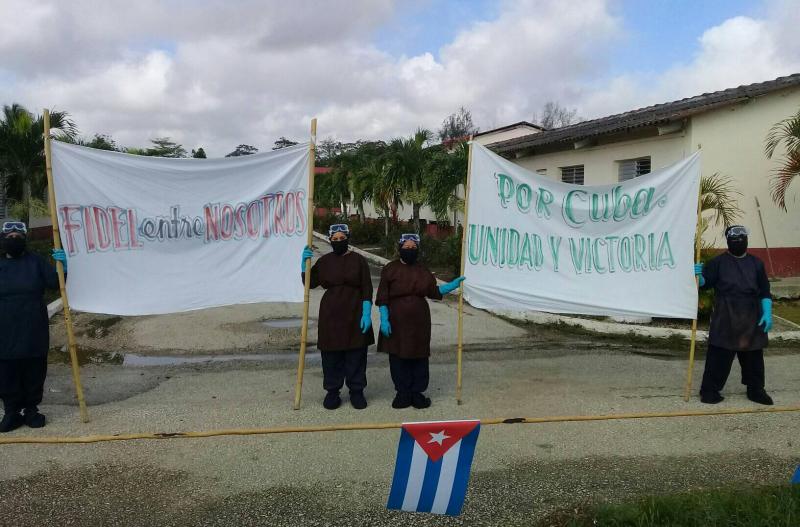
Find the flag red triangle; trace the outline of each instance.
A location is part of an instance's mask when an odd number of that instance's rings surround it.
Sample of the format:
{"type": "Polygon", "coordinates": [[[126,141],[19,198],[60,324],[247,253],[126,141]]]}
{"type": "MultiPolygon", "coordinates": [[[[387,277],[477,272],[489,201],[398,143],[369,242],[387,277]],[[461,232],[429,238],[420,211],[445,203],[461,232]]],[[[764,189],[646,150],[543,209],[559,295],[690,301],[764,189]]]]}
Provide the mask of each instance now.
{"type": "Polygon", "coordinates": [[[471,420],[467,421],[451,421],[433,422],[403,423],[403,428],[411,435],[432,461],[437,461],[456,443],[475,429],[481,421],[478,420],[471,420]]]}

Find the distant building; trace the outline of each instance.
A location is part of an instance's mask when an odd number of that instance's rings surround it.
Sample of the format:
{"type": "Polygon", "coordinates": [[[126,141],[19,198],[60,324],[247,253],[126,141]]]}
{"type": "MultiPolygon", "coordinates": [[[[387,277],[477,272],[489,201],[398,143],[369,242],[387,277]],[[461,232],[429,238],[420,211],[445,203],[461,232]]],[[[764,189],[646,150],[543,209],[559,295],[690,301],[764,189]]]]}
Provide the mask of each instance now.
{"type": "MultiPolygon", "coordinates": [[[[788,213],[779,209],[771,199],[770,178],[783,152],[778,152],[770,161],[764,154],[765,137],[774,124],[795,114],[800,110],[800,73],[769,81],[696,96],[550,130],[525,128],[531,123],[520,123],[478,134],[476,140],[528,170],[550,178],[578,185],[605,185],[637,177],[680,160],[698,150],[702,150],[702,175],[718,173],[730,177],[740,193],[739,206],[744,213],[739,222],[749,227],[752,252],[765,260],[768,272],[777,276],[800,276],[800,180],[794,183],[787,198],[788,213]],[[759,201],[772,262],[770,266],[755,200],[759,201]]],[[[719,248],[726,247],[721,228],[710,226],[705,240],[719,248]]]]}

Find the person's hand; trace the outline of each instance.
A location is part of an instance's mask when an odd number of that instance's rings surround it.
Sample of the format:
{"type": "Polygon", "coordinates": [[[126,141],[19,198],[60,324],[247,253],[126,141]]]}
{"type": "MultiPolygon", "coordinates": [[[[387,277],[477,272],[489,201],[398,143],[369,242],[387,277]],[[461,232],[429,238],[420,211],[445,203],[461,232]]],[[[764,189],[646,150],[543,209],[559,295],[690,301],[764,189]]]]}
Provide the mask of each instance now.
{"type": "Polygon", "coordinates": [[[53,249],[52,254],[52,258],[57,261],[61,262],[65,272],[67,269],[67,257],[66,252],[62,249],[53,249]]]}
{"type": "Polygon", "coordinates": [[[759,321],[758,325],[761,326],[763,325],[763,330],[766,334],[771,330],[773,325],[772,316],[772,300],[768,298],[761,299],[762,309],[762,315],[759,321]]]}
{"type": "Polygon", "coordinates": [[[313,256],[313,251],[310,247],[306,246],[305,246],[303,251],[302,253],[301,268],[301,272],[305,272],[306,270],[306,261],[312,258],[313,256]]]}
{"type": "Polygon", "coordinates": [[[448,283],[439,286],[439,291],[441,295],[447,294],[453,291],[459,287],[461,283],[465,280],[465,277],[461,276],[448,283]]]}
{"type": "Polygon", "coordinates": [[[360,323],[360,328],[362,333],[367,333],[372,326],[371,313],[371,309],[372,305],[370,301],[367,300],[362,302],[362,315],[360,323]]]}
{"type": "Polygon", "coordinates": [[[390,337],[392,332],[391,325],[389,321],[389,311],[388,306],[379,306],[380,318],[380,329],[382,334],[386,337],[390,337]]]}
{"type": "Polygon", "coordinates": [[[703,273],[704,264],[702,263],[695,263],[694,268],[695,274],[698,279],[698,285],[703,286],[705,282],[705,280],[702,273],[703,273]]]}

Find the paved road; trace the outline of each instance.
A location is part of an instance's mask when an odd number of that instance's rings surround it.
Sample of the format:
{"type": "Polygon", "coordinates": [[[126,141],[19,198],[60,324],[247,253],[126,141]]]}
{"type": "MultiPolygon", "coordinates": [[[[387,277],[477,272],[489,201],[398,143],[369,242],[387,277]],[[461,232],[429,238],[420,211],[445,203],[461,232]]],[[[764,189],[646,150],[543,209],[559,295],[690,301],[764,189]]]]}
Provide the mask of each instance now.
{"type": "MultiPolygon", "coordinates": [[[[786,483],[799,461],[797,438],[800,434],[800,420],[796,414],[753,415],[534,425],[486,426],[481,433],[470,491],[463,518],[451,520],[388,512],[384,508],[392,473],[398,430],[129,442],[82,445],[0,445],[0,524],[29,525],[505,525],[529,525],[552,511],[598,500],[616,500],[647,493],[685,491],[727,484],[786,483]]],[[[454,400],[455,370],[451,339],[438,341],[431,370],[433,407],[424,411],[391,409],[392,389],[385,355],[369,355],[368,409],[359,412],[347,406],[332,412],[322,409],[321,375],[316,361],[309,361],[302,410],[291,410],[295,368],[293,354],[277,353],[268,360],[150,367],[92,364],[83,369],[92,422],[80,425],[71,397],[68,367],[52,365],[44,407],[50,423],[43,431],[19,430],[9,436],[34,434],[59,436],[152,431],[177,431],[291,425],[584,414],[701,409],[696,399],[687,404],[680,397],[686,365],[673,351],[640,341],[590,336],[557,328],[512,326],[487,315],[475,313],[466,327],[485,341],[471,344],[465,362],[465,403],[459,407],[454,400]]],[[[796,350],[767,356],[767,379],[778,404],[800,403],[800,368],[796,350]]],[[[749,407],[735,365],[726,399],[719,408],[749,407]]],[[[435,323],[453,324],[455,311],[450,304],[435,303],[435,323]]],[[[174,333],[187,330],[177,323],[174,333]]]]}

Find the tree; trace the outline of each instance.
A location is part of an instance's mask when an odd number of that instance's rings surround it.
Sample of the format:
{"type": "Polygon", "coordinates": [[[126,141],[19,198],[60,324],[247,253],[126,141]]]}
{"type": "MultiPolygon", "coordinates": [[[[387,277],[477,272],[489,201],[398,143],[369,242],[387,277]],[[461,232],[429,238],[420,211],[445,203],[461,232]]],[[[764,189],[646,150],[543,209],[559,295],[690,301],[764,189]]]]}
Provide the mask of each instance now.
{"type": "Polygon", "coordinates": [[[458,197],[456,192],[459,187],[466,184],[466,177],[469,148],[467,142],[460,142],[450,153],[441,149],[433,151],[428,161],[426,172],[428,176],[427,186],[428,204],[436,215],[438,221],[447,220],[451,211],[464,211],[464,200],[458,197]]]}
{"type": "Polygon", "coordinates": [[[146,156],[173,158],[184,158],[187,156],[187,152],[181,145],[174,142],[168,137],[162,137],[160,138],[152,139],[150,142],[154,145],[144,151],[146,156]]]}
{"type": "Polygon", "coordinates": [[[452,114],[443,121],[441,127],[438,132],[438,136],[441,142],[445,143],[459,140],[475,134],[480,130],[473,124],[471,113],[462,106],[457,112],[452,114]]]}
{"type": "Polygon", "coordinates": [[[428,166],[427,159],[432,153],[425,148],[433,134],[428,130],[419,128],[414,135],[408,138],[398,138],[391,141],[388,154],[389,160],[389,173],[391,180],[403,184],[403,198],[412,203],[412,218],[416,232],[420,233],[420,210],[428,197],[425,186],[426,178],[425,170],[428,166]]]}
{"type": "Polygon", "coordinates": [[[111,136],[103,134],[95,134],[92,140],[84,143],[83,146],[102,150],[113,151],[118,151],[118,147],[116,143],[111,136]]]}
{"type": "Polygon", "coordinates": [[[577,110],[564,107],[557,102],[549,101],[543,107],[540,114],[534,114],[532,122],[546,129],[558,128],[582,121],[577,115],[577,110]]]}
{"type": "Polygon", "coordinates": [[[192,158],[206,159],[207,157],[206,153],[202,147],[201,147],[196,150],[192,149],[192,158]]]}
{"type": "MultiPolygon", "coordinates": [[[[39,211],[46,206],[43,200],[47,186],[44,152],[44,116],[36,116],[18,104],[4,105],[0,122],[0,175],[4,177],[6,195],[10,201],[10,208],[18,212],[17,216],[24,221],[29,221],[29,211],[39,211]]],[[[67,112],[54,111],[50,113],[50,121],[51,133],[53,137],[73,142],[78,130],[67,112]]]]}
{"type": "Polygon", "coordinates": [[[282,136],[277,140],[275,141],[272,150],[277,150],[288,147],[294,146],[298,144],[298,142],[290,140],[283,136],[282,136]]]}
{"type": "Polygon", "coordinates": [[[236,157],[255,154],[258,152],[258,148],[249,145],[243,144],[239,144],[234,151],[226,155],[225,157],[236,157]]]}
{"type": "Polygon", "coordinates": [[[781,160],[781,165],[773,171],[771,186],[773,201],[786,212],[786,194],[794,178],[800,175],[800,109],[795,115],[777,123],[771,128],[766,138],[765,153],[767,157],[771,159],[779,145],[785,144],[786,152],[781,160]]]}
{"type": "Polygon", "coordinates": [[[715,172],[710,176],[701,176],[700,187],[700,203],[701,215],[699,233],[700,239],[711,225],[727,227],[731,225],[741,216],[742,212],[738,205],[737,195],[742,195],[735,187],[732,179],[715,172]]]}

